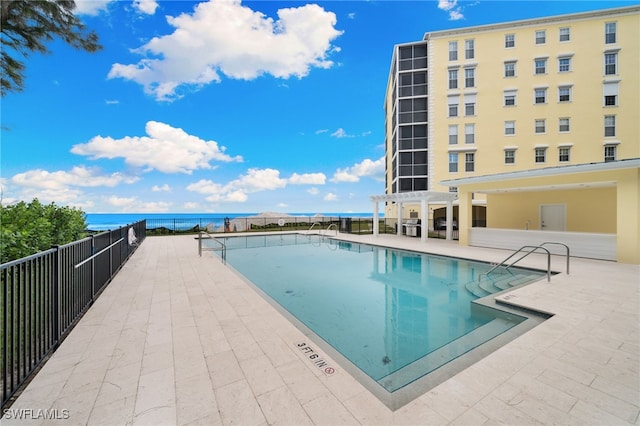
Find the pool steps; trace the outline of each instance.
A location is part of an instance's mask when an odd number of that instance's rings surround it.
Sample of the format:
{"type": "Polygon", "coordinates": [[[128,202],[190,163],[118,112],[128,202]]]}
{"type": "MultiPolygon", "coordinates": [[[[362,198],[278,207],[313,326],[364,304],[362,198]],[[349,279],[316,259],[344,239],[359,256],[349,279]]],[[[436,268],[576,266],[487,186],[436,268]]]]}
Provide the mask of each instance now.
{"type": "Polygon", "coordinates": [[[511,273],[511,272],[505,276],[498,276],[494,275],[490,277],[484,275],[480,281],[471,281],[465,285],[466,289],[472,294],[477,297],[483,297],[527,283],[540,279],[540,274],[533,274],[511,273]]]}

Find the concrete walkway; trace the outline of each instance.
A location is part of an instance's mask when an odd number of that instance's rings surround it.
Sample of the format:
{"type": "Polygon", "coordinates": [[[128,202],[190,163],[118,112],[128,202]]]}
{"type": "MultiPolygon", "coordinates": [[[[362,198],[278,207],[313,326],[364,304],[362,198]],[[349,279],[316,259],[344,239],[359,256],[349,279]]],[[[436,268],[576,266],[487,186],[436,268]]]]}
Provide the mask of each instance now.
{"type": "MultiPolygon", "coordinates": [[[[513,291],[505,296],[510,302],[556,314],[552,318],[396,411],[387,408],[325,353],[320,354],[338,368],[336,373],[327,377],[294,346],[306,337],[248,285],[209,252],[199,257],[194,236],[148,237],[2,419],[2,426],[16,424],[201,425],[349,425],[480,425],[485,424],[640,425],[640,270],[638,266],[572,258],[571,275],[562,274],[513,291]],[[59,418],[45,421],[46,415],[59,418]]],[[[380,235],[344,238],[497,262],[509,254],[505,251],[460,247],[454,242],[428,240],[426,244],[412,238],[380,235]]],[[[564,272],[564,260],[554,257],[553,268],[564,272]]],[[[543,266],[544,259],[531,257],[527,266],[543,266]]]]}

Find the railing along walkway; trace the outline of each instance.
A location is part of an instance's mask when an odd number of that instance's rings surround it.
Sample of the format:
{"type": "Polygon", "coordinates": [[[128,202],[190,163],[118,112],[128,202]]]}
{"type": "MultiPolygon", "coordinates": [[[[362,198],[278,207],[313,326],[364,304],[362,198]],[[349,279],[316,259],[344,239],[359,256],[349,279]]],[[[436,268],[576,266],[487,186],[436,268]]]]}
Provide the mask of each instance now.
{"type": "Polygon", "coordinates": [[[0,383],[3,409],[11,402],[11,398],[67,336],[69,332],[117,273],[145,237],[145,222],[141,222],[94,235],[72,243],[58,246],[40,253],[0,265],[0,364],[1,370],[0,383]],[[131,234],[137,235],[132,241],[131,234]]]}

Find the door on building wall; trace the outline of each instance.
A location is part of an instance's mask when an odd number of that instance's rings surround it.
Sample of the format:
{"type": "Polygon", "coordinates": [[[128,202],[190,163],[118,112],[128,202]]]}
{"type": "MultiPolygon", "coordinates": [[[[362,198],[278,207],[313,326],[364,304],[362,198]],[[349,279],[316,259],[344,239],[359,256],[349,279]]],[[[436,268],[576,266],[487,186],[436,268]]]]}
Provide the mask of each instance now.
{"type": "Polygon", "coordinates": [[[566,231],[566,205],[561,204],[540,205],[540,230],[547,231],[566,231]]]}

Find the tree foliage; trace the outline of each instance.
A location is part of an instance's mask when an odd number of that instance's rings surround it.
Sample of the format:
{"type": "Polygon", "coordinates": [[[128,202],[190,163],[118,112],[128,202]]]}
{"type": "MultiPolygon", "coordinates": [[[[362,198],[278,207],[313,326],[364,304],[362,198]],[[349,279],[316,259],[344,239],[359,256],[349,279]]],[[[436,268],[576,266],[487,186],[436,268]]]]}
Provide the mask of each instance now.
{"type": "Polygon", "coordinates": [[[84,212],[76,208],[55,206],[55,204],[43,205],[37,198],[29,203],[21,202],[8,206],[0,206],[0,264],[31,255],[48,249],[55,245],[61,245],[81,239],[85,236],[86,224],[84,212]]]}
{"type": "Polygon", "coordinates": [[[8,91],[21,91],[24,86],[24,77],[25,65],[16,55],[27,57],[31,52],[50,53],[45,43],[58,37],[73,47],[90,52],[94,52],[101,49],[96,33],[87,29],[73,12],[76,6],[74,0],[0,0],[0,24],[2,49],[0,53],[0,74],[1,80],[0,95],[4,96],[8,91]]]}

